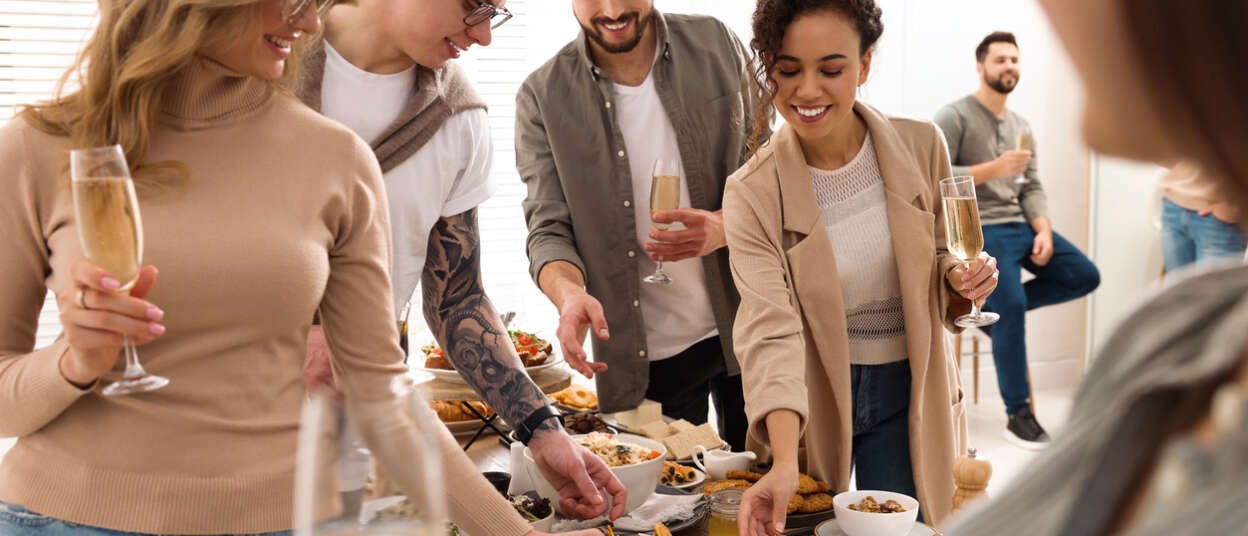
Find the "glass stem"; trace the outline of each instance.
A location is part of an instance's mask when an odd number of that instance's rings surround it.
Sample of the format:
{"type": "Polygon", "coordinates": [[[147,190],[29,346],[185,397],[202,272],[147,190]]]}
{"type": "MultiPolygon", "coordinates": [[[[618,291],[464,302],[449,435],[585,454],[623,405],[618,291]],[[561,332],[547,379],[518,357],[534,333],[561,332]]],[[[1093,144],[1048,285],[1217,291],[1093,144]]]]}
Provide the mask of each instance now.
{"type": "MultiPolygon", "coordinates": [[[[978,319],[981,315],[980,307],[979,307],[977,299],[971,299],[972,307],[971,316],[978,319]]],[[[970,268],[970,264],[968,261],[965,265],[966,270],[968,273],[970,268]]]]}
{"type": "Polygon", "coordinates": [[[662,267],[663,265],[663,261],[661,260],[657,260],[656,263],[657,263],[656,268],[656,273],[663,273],[662,267]]]}
{"type": "Polygon", "coordinates": [[[123,338],[123,347],[126,359],[126,368],[124,374],[124,379],[133,379],[148,375],[139,362],[137,355],[137,351],[131,337],[126,334],[123,338]]]}

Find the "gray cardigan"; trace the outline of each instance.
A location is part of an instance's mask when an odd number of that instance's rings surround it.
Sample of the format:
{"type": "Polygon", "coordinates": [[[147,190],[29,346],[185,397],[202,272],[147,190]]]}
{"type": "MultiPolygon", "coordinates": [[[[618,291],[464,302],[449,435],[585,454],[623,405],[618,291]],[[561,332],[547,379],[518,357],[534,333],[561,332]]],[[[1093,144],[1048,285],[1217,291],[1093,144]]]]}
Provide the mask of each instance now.
{"type": "MultiPolygon", "coordinates": [[[[994,498],[978,504],[945,533],[949,535],[970,536],[1010,534],[1079,536],[1108,534],[1124,502],[1132,498],[1160,452],[1172,452],[1181,439],[1166,432],[1190,423],[1193,414],[1179,409],[1193,403],[1203,413],[1202,399],[1242,365],[1248,340],[1248,266],[1206,270],[1164,289],[1126,319],[1103,348],[1079,390],[1068,425],[1030,467],[994,498]]],[[[1204,475],[1184,474],[1185,478],[1203,480],[1181,497],[1150,506],[1126,535],[1215,535],[1248,534],[1248,440],[1241,427],[1224,438],[1216,449],[1206,455],[1218,468],[1204,475]]]]}

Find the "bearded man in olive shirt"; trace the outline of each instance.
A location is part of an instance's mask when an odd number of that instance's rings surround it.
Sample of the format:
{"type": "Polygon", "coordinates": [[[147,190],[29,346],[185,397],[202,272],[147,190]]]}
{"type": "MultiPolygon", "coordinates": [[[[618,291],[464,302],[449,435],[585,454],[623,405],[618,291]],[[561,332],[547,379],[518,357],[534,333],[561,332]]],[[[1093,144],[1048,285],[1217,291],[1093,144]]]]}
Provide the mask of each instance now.
{"type": "Polygon", "coordinates": [[[1020,77],[1019,50],[1013,34],[997,31],[985,37],[976,50],[977,69],[981,78],[979,91],[943,107],[934,118],[947,139],[954,174],[974,176],[984,239],[984,251],[997,259],[999,272],[998,289],[986,300],[984,308],[1002,315],[999,322],[984,329],[992,338],[993,355],[1000,390],[1008,417],[1005,439],[1023,448],[1040,449],[1051,440],[1031,410],[1025,336],[1025,313],[1031,309],[1071,301],[1092,292],[1099,284],[1099,272],[1084,254],[1053,230],[1047,214],[1047,200],[1034,158],[1035,142],[1029,123],[1018,114],[1005,108],[1008,94],[1016,87],[1020,77]],[[1024,268],[1036,277],[1024,283],[1020,277],[1024,268]]]}
{"type": "Polygon", "coordinates": [[[743,46],[725,25],[710,17],[660,14],[649,0],[572,0],[582,34],[526,79],[517,97],[516,153],[518,170],[529,191],[523,205],[529,229],[527,245],[531,275],[560,312],[558,336],[565,357],[574,368],[597,381],[601,410],[611,412],[632,409],[645,397],[663,403],[665,415],[698,423],[707,422],[708,394],[715,400],[720,434],[736,450],[743,450],[747,425],[739,369],[731,344],[732,321],[739,300],[728,266],[720,205],[725,179],[745,161],[746,126],[753,112],[745,81],[751,65],[743,46]],[[681,162],[682,208],[655,213],[652,221],[673,224],[670,231],[654,230],[648,209],[650,180],[656,159],[673,159],[681,162]],[[660,260],[673,282],[665,285],[642,282],[660,260]],[[592,325],[594,362],[588,361],[582,345],[592,325]]]}

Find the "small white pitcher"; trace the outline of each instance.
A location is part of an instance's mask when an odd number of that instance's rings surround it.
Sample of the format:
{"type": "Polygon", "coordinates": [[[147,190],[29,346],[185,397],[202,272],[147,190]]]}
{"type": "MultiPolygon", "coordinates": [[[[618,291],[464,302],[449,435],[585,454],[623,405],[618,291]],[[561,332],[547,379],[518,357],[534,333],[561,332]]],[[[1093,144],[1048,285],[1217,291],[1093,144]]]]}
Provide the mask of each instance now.
{"type": "Polygon", "coordinates": [[[692,458],[695,465],[706,473],[709,479],[716,480],[724,480],[728,471],[732,470],[747,471],[750,462],[756,459],[756,454],[750,451],[742,452],[730,452],[722,449],[708,450],[701,445],[695,445],[692,458]]]}

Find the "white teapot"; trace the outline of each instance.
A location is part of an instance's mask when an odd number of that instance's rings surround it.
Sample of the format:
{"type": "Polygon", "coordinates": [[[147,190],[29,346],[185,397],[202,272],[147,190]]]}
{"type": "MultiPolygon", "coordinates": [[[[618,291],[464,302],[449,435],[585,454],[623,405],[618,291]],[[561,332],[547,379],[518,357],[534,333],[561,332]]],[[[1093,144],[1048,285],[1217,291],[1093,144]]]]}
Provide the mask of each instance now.
{"type": "Polygon", "coordinates": [[[720,480],[726,479],[727,472],[731,470],[748,471],[750,462],[756,460],[756,454],[750,451],[742,452],[731,452],[720,449],[709,450],[701,445],[696,445],[693,451],[692,458],[695,465],[706,473],[709,479],[720,480]]]}

